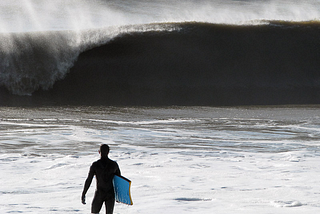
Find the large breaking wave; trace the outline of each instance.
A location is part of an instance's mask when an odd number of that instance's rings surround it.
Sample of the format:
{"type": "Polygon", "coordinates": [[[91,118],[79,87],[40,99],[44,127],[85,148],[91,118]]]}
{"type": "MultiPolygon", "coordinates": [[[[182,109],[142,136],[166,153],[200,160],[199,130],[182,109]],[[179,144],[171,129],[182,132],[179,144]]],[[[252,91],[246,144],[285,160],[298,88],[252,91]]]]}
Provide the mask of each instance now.
{"type": "Polygon", "coordinates": [[[1,72],[6,78],[2,79],[1,100],[2,105],[28,104],[89,105],[238,105],[293,104],[320,104],[320,60],[320,22],[289,22],[273,21],[253,25],[232,25],[201,23],[180,23],[127,26],[121,30],[93,30],[82,34],[81,43],[67,38],[77,38],[67,35],[73,32],[56,32],[40,34],[31,33],[10,37],[16,39],[15,50],[7,53],[2,52],[1,65],[13,65],[9,73],[1,72]],[[54,48],[48,48],[42,38],[53,41],[54,48]],[[31,68],[28,72],[22,71],[21,64],[26,64],[31,68]],[[12,60],[11,54],[19,54],[19,62],[12,60]],[[32,94],[31,97],[11,95],[14,94],[32,94]],[[52,55],[52,51],[58,51],[62,54],[52,55]],[[24,46],[25,41],[28,45],[24,46]]]}
{"type": "Polygon", "coordinates": [[[76,60],[80,53],[91,48],[104,44],[116,37],[125,33],[129,33],[134,30],[134,32],[156,30],[170,30],[169,25],[148,25],[144,26],[132,26],[112,27],[97,29],[78,31],[54,31],[38,32],[16,33],[5,33],[0,35],[0,70],[0,84],[6,87],[12,94],[21,95],[30,95],[35,91],[39,89],[47,90],[51,88],[57,80],[63,79],[76,60]]]}

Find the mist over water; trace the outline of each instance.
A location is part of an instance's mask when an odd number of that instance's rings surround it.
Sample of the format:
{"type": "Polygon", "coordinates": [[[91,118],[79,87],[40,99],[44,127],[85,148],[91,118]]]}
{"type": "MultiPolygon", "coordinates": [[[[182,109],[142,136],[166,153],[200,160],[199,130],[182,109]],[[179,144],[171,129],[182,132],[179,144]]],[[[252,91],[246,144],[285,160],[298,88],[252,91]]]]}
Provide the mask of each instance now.
{"type": "Polygon", "coordinates": [[[224,1],[218,0],[202,0],[198,1],[190,0],[180,1],[158,0],[153,1],[145,0],[130,0],[126,1],[118,0],[94,0],[90,1],[82,0],[58,0],[54,1],[46,0],[3,0],[0,4],[0,11],[1,17],[0,28],[1,32],[20,32],[70,29],[74,30],[124,25],[137,24],[143,24],[157,22],[178,22],[189,21],[219,23],[241,24],[259,20],[272,20],[305,21],[318,19],[320,12],[319,6],[320,2],[315,0],[303,1],[260,1],[246,0],[240,1],[228,0],[224,1]]]}

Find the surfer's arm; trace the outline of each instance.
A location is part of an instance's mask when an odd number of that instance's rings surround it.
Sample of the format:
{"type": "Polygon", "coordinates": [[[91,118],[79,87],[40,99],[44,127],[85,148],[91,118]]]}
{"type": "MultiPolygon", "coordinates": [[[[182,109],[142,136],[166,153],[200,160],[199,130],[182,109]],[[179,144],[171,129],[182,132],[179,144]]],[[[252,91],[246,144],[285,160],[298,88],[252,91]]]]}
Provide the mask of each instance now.
{"type": "Polygon", "coordinates": [[[94,172],[92,168],[93,167],[91,167],[87,178],[84,185],[84,189],[83,190],[81,199],[83,204],[86,204],[85,200],[85,196],[92,182],[94,176],[94,172]]]}
{"type": "Polygon", "coordinates": [[[115,175],[121,176],[121,172],[119,167],[117,163],[116,162],[116,166],[117,168],[115,172],[115,175]]]}

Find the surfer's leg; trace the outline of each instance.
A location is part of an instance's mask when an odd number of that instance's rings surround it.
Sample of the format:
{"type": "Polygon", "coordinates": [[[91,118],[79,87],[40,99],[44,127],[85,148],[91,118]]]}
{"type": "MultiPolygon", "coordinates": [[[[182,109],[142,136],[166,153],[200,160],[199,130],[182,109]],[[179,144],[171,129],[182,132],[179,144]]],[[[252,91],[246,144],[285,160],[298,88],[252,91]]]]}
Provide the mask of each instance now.
{"type": "Polygon", "coordinates": [[[109,199],[105,201],[106,213],[107,214],[113,214],[114,206],[115,202],[115,198],[113,197],[109,198],[109,199]]]}
{"type": "Polygon", "coordinates": [[[91,213],[96,214],[98,214],[100,211],[102,207],[104,201],[103,200],[101,196],[101,192],[100,194],[98,190],[97,192],[96,190],[95,195],[93,199],[91,209],[91,213]]]}

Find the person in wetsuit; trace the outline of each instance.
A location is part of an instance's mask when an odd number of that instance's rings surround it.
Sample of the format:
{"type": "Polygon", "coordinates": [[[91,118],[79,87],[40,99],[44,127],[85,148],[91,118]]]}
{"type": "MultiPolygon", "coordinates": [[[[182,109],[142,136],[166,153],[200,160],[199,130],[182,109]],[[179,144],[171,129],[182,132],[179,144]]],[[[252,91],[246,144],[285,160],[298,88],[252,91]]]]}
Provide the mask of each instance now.
{"type": "Polygon", "coordinates": [[[113,212],[115,201],[115,195],[112,181],[115,174],[121,176],[121,173],[118,164],[114,161],[108,158],[109,150],[109,146],[105,144],[100,146],[99,154],[100,152],[101,158],[97,161],[91,165],[89,173],[84,186],[81,199],[83,204],[86,204],[85,196],[91,184],[93,177],[96,176],[96,189],[94,197],[91,208],[91,213],[99,213],[102,207],[103,203],[105,203],[106,210],[106,214],[112,214],[113,212]]]}

